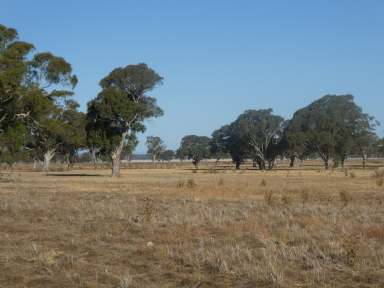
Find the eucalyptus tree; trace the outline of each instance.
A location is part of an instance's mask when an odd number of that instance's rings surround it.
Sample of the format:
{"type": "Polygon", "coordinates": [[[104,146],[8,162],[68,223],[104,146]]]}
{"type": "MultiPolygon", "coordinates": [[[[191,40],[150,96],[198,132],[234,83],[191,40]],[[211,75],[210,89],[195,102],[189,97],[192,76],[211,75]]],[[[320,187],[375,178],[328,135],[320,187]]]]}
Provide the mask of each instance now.
{"type": "Polygon", "coordinates": [[[148,136],[146,140],[147,149],[147,153],[152,156],[152,161],[155,162],[165,150],[166,148],[161,138],[157,136],[148,136]]]}
{"type": "Polygon", "coordinates": [[[27,128],[23,120],[28,114],[24,111],[23,100],[25,96],[26,88],[23,84],[28,68],[27,56],[35,48],[32,44],[18,40],[18,34],[15,29],[0,25],[0,160],[10,164],[18,158],[22,152],[22,148],[27,132],[27,128]]]}
{"type": "Polygon", "coordinates": [[[175,152],[173,150],[167,149],[168,150],[164,150],[160,155],[159,159],[163,161],[170,161],[174,159],[175,157],[175,152]]]}
{"type": "Polygon", "coordinates": [[[235,136],[242,140],[242,142],[246,144],[245,149],[257,164],[260,170],[268,169],[272,169],[276,158],[279,152],[279,147],[278,145],[283,136],[285,120],[282,117],[272,114],[272,109],[264,109],[260,110],[247,110],[236,119],[231,125],[231,130],[236,132],[235,136]]]}
{"type": "Polygon", "coordinates": [[[25,80],[28,69],[28,61],[27,57],[34,48],[32,44],[18,40],[18,34],[15,29],[0,25],[0,132],[4,131],[5,128],[14,123],[18,122],[20,117],[24,116],[22,102],[25,92],[24,80],[25,80]]]}
{"type": "Polygon", "coordinates": [[[384,138],[380,139],[377,141],[376,148],[378,156],[383,157],[384,155],[384,138]]]}
{"type": "Polygon", "coordinates": [[[215,158],[217,162],[221,159],[226,157],[230,157],[229,151],[228,148],[227,141],[226,141],[229,135],[227,135],[227,131],[224,126],[214,131],[211,136],[210,144],[210,148],[211,156],[215,158]]]}
{"type": "MultiPolygon", "coordinates": [[[[72,89],[77,85],[77,78],[72,72],[72,66],[61,57],[58,57],[49,52],[39,53],[30,55],[34,47],[32,44],[18,40],[18,35],[17,30],[0,25],[0,138],[7,138],[6,144],[2,146],[1,150],[12,151],[13,154],[22,149],[29,148],[25,142],[38,144],[37,140],[32,138],[46,130],[47,126],[52,126],[51,117],[55,114],[62,99],[73,94],[72,89]]],[[[38,150],[43,151],[43,147],[34,146],[35,152],[38,150]]],[[[54,152],[50,150],[45,152],[50,155],[54,152]]]]}
{"type": "Polygon", "coordinates": [[[78,110],[80,106],[76,101],[72,100],[66,100],[65,103],[64,109],[60,118],[63,132],[61,138],[61,142],[58,148],[58,152],[63,156],[68,166],[69,167],[73,166],[74,162],[79,150],[86,147],[85,115],[85,114],[78,110]]]}
{"type": "Polygon", "coordinates": [[[101,91],[96,98],[88,103],[87,120],[87,129],[88,133],[92,138],[92,143],[99,146],[100,151],[109,156],[112,162],[112,176],[118,176],[120,172],[120,165],[121,157],[128,140],[128,136],[132,133],[143,132],[145,129],[144,120],[153,117],[161,116],[163,112],[156,102],[156,99],[146,94],[162,83],[163,78],[145,64],[141,63],[136,65],[129,65],[125,67],[116,68],[100,81],[101,91]]]}
{"type": "Polygon", "coordinates": [[[367,114],[363,113],[361,108],[355,104],[354,99],[352,95],[327,95],[297,111],[290,122],[287,130],[288,140],[295,144],[300,143],[298,147],[304,147],[308,151],[316,153],[323,160],[325,168],[328,169],[330,160],[339,158],[343,164],[345,157],[351,154],[354,147],[358,147],[363,159],[363,166],[365,166],[366,154],[367,148],[374,139],[374,127],[378,124],[372,117],[367,114]]]}
{"type": "Polygon", "coordinates": [[[222,155],[229,154],[231,157],[233,162],[235,163],[236,169],[240,169],[241,164],[243,164],[245,159],[248,157],[249,153],[248,146],[248,142],[245,138],[240,135],[240,131],[236,130],[235,125],[231,124],[229,125],[225,125],[220,128],[212,133],[212,137],[210,143],[210,149],[211,153],[217,157],[219,157],[215,155],[222,155]]]}
{"type": "Polygon", "coordinates": [[[32,104],[29,111],[31,121],[30,122],[32,133],[36,139],[34,149],[40,150],[43,154],[43,171],[48,172],[50,161],[55,155],[59,147],[64,143],[66,126],[69,125],[65,117],[70,112],[66,112],[65,102],[68,97],[73,95],[72,91],[77,84],[77,77],[73,74],[71,65],[64,59],[56,56],[49,52],[35,54],[30,62],[28,76],[28,85],[36,91],[34,96],[31,100],[32,104]]]}
{"type": "Polygon", "coordinates": [[[123,150],[122,157],[123,158],[128,159],[126,160],[130,161],[134,151],[136,148],[139,142],[137,138],[137,136],[135,132],[131,132],[127,137],[126,139],[126,143],[123,150]]]}
{"type": "Polygon", "coordinates": [[[190,159],[196,168],[197,168],[201,160],[210,158],[211,155],[210,150],[210,138],[205,136],[189,135],[183,137],[181,141],[180,147],[177,153],[181,159],[186,159],[184,158],[190,159]]]}

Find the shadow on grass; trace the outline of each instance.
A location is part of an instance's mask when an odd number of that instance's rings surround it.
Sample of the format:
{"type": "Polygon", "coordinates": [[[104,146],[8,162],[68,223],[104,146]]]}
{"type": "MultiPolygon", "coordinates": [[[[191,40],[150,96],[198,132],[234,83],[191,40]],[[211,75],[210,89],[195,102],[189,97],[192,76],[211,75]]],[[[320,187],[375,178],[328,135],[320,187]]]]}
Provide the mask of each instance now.
{"type": "Polygon", "coordinates": [[[46,175],[48,176],[52,176],[67,177],[106,177],[106,175],[96,174],[78,173],[50,173],[46,175]]]}

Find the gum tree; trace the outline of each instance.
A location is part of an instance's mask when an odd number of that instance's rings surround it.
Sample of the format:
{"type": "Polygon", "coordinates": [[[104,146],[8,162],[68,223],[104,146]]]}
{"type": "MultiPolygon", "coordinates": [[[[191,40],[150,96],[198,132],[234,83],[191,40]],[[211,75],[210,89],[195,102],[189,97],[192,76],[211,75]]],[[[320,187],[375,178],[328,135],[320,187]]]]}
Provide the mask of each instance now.
{"type": "MultiPolygon", "coordinates": [[[[64,98],[73,94],[72,89],[77,85],[77,78],[72,73],[72,66],[62,58],[56,56],[49,52],[39,53],[29,56],[35,47],[31,44],[18,40],[17,30],[0,25],[0,141],[2,145],[0,154],[5,151],[11,156],[28,149],[33,150],[32,154],[37,155],[37,151],[43,151],[45,147],[32,145],[31,144],[41,145],[36,137],[40,136],[52,126],[52,118],[57,118],[56,112],[64,98]]],[[[54,154],[54,150],[44,151],[46,160],[49,156],[54,154]]],[[[50,137],[47,133],[45,138],[50,137]]]]}
{"type": "Polygon", "coordinates": [[[339,158],[343,164],[345,158],[357,149],[361,154],[363,161],[363,166],[365,166],[368,148],[374,142],[375,138],[374,128],[378,124],[374,118],[363,112],[361,108],[357,106],[352,95],[326,95],[307,106],[297,111],[290,122],[287,131],[288,140],[301,146],[304,145],[305,149],[311,153],[315,153],[323,160],[325,168],[328,169],[330,160],[339,158]]]}
{"type": "Polygon", "coordinates": [[[165,150],[166,148],[161,138],[157,136],[148,136],[146,140],[147,149],[147,153],[152,156],[152,161],[155,162],[165,150]]]}
{"type": "Polygon", "coordinates": [[[250,155],[257,164],[260,170],[269,169],[273,168],[275,159],[278,154],[278,145],[282,137],[284,129],[284,120],[282,117],[272,114],[272,109],[263,109],[261,110],[247,110],[236,119],[236,121],[231,124],[231,130],[236,132],[235,137],[241,139],[250,155]]]}
{"type": "Polygon", "coordinates": [[[183,137],[181,141],[180,147],[177,152],[178,156],[183,159],[188,158],[186,159],[191,159],[196,169],[201,160],[206,159],[210,157],[210,138],[205,136],[188,135],[183,137]]]}
{"type": "Polygon", "coordinates": [[[235,129],[234,125],[230,124],[231,125],[226,125],[217,130],[212,133],[212,137],[210,143],[210,150],[213,155],[224,155],[229,154],[231,157],[233,162],[235,163],[236,169],[240,169],[241,165],[247,157],[249,153],[248,148],[248,141],[242,137],[240,137],[240,132],[235,129]]]}
{"type": "Polygon", "coordinates": [[[112,162],[112,176],[119,176],[121,157],[128,140],[130,133],[144,132],[145,128],[144,121],[149,118],[161,116],[163,113],[160,107],[156,104],[156,99],[146,94],[162,83],[163,78],[145,64],[141,63],[136,65],[130,65],[115,69],[100,81],[101,91],[96,98],[88,103],[87,120],[87,127],[88,135],[92,135],[98,141],[92,141],[104,154],[109,156],[112,162]]]}

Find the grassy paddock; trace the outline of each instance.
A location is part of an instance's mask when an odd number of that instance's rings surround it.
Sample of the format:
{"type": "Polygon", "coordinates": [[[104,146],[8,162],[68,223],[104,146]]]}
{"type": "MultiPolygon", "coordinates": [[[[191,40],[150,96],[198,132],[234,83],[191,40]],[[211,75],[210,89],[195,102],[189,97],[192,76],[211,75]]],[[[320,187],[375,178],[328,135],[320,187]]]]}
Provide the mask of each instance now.
{"type": "Polygon", "coordinates": [[[78,169],[44,175],[38,172],[18,170],[1,172],[0,180],[0,287],[246,287],[384,287],[384,171],[373,169],[377,163],[371,163],[372,169],[361,170],[350,164],[348,170],[325,171],[319,168],[307,169],[284,169],[265,172],[254,170],[207,169],[197,171],[184,167],[161,169],[123,169],[121,177],[112,179],[108,169],[78,169]]]}

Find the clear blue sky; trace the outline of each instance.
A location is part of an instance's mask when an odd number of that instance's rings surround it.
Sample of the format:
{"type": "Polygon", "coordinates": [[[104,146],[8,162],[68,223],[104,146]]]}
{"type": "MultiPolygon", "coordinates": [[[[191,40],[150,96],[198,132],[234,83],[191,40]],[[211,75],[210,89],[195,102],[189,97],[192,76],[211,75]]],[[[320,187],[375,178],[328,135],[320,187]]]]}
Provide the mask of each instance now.
{"type": "Polygon", "coordinates": [[[276,113],[288,118],[299,108],[328,93],[334,94],[349,93],[354,94],[357,103],[383,123],[377,132],[383,136],[384,122],[384,0],[336,0],[298,1],[276,0],[272,1],[242,0],[119,0],[69,0],[63,1],[33,0],[0,0],[0,23],[18,29],[22,39],[34,43],[39,51],[50,51],[67,59],[72,65],[80,81],[75,96],[85,110],[86,103],[99,92],[98,81],[115,67],[145,62],[165,78],[164,84],[152,93],[165,112],[164,117],[147,121],[147,129],[136,152],[145,152],[144,139],[147,135],[160,135],[171,149],[177,148],[182,137],[187,134],[209,135],[217,128],[232,121],[246,109],[273,108],[276,113]]]}

